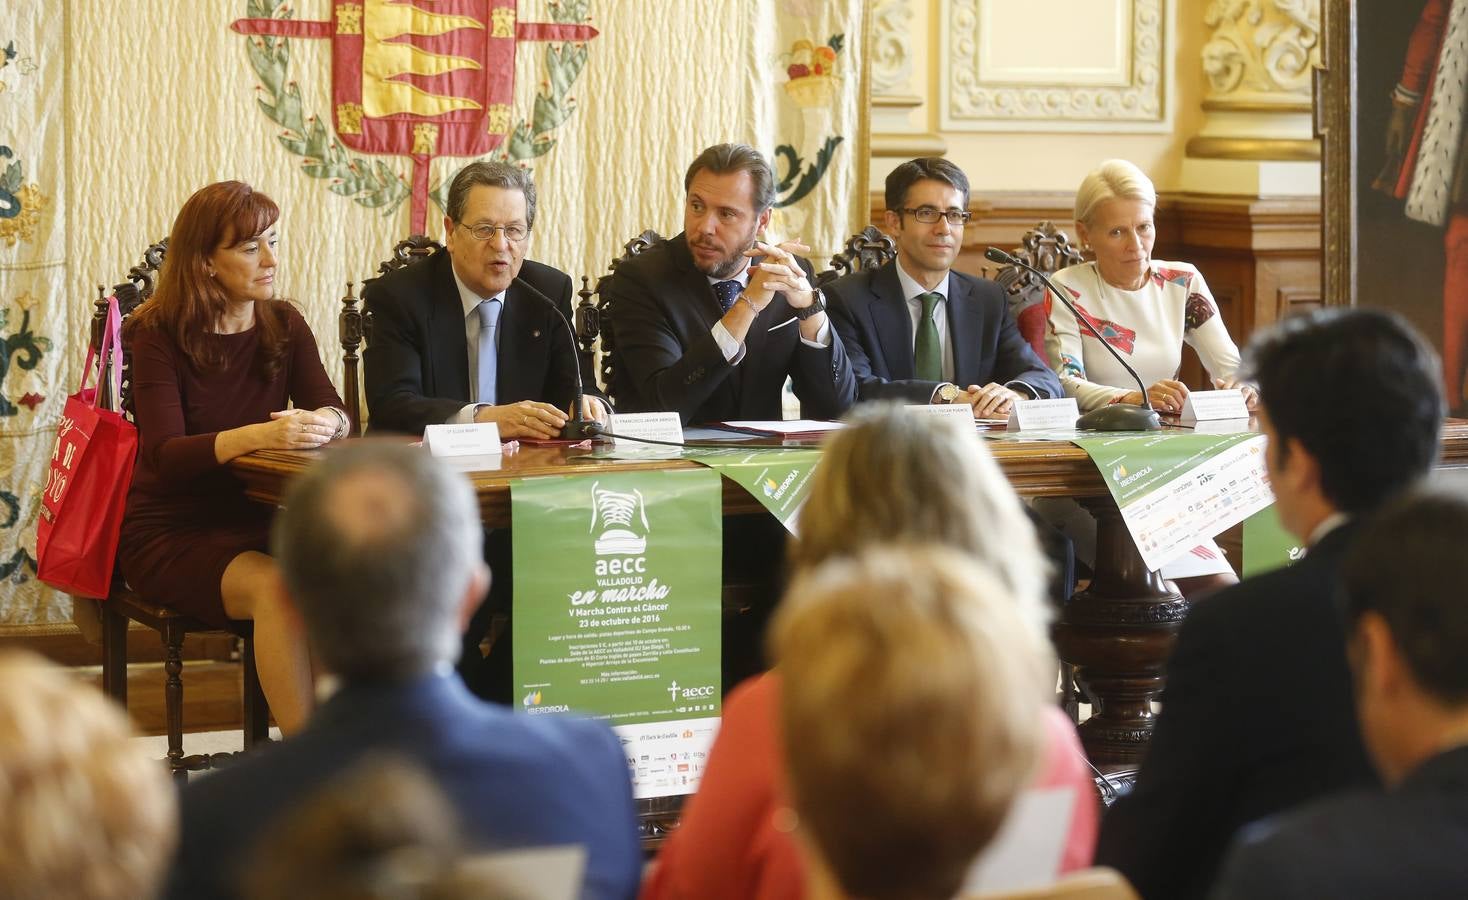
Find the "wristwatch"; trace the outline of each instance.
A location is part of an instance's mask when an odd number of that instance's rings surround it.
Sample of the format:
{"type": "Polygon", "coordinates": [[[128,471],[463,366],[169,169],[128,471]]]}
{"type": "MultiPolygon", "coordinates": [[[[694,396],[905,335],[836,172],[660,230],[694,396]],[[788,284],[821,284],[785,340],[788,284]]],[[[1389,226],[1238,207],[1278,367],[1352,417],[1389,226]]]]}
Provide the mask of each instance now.
{"type": "Polygon", "coordinates": [[[954,403],[960,396],[962,392],[955,384],[945,382],[939,385],[934,394],[933,403],[944,405],[948,405],[954,403]]]}
{"type": "Polygon", "coordinates": [[[812,303],[806,307],[792,310],[796,319],[803,321],[813,316],[826,310],[826,305],[823,293],[819,288],[813,288],[812,293],[812,303]]]}

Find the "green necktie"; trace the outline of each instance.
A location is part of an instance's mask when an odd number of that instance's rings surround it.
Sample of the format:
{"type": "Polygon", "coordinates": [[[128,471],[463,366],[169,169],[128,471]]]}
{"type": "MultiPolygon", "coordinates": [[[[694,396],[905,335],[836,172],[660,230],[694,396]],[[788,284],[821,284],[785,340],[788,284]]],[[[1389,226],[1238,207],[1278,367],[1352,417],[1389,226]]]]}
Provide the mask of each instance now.
{"type": "Polygon", "coordinates": [[[919,380],[938,382],[943,380],[942,355],[938,329],[934,320],[934,310],[943,295],[933,292],[923,294],[918,298],[922,303],[922,312],[918,325],[914,347],[916,376],[919,380]]]}

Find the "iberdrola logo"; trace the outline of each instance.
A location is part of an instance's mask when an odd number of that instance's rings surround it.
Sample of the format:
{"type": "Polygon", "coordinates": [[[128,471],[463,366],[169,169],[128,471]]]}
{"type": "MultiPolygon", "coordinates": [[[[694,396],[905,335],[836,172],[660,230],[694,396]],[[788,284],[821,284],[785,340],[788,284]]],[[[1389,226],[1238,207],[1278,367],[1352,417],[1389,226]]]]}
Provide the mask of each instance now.
{"type": "Polygon", "coordinates": [[[291,0],[247,0],[245,17],[232,23],[233,30],[250,37],[247,54],[260,82],[259,107],[283,129],[279,141],[302,160],[302,169],[311,176],[328,179],[331,190],[362,205],[390,212],[411,196],[412,232],[424,233],[430,196],[442,208],[446,186],[429,184],[430,162],[438,156],[482,157],[495,152],[504,160],[519,161],[541,156],[556,143],[550,133],[569,118],[575,104],[568,91],[586,65],[587,43],[599,33],[586,22],[590,0],[561,0],[550,4],[552,23],[519,21],[516,0],[337,0],[329,21],[292,20],[291,0]],[[326,121],[303,110],[299,87],[289,74],[289,38],[328,39],[332,42],[332,107],[326,121]],[[516,47],[525,41],[552,42],[546,53],[546,77],[531,119],[516,121],[513,111],[516,47]],[[410,157],[413,169],[409,180],[384,162],[355,157],[349,152],[410,157]]]}

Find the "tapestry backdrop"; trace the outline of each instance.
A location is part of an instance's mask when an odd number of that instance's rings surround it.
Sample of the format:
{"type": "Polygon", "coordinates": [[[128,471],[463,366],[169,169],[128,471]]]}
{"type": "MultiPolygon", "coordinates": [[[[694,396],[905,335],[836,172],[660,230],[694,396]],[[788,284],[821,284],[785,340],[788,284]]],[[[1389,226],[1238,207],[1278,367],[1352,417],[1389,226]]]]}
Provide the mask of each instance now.
{"type": "Polygon", "coordinates": [[[682,174],[699,149],[727,139],[753,143],[774,159],[781,195],[771,232],[805,239],[820,264],[865,220],[867,152],[866,20],[862,0],[209,0],[192,3],[144,0],[122,5],[14,0],[0,8],[0,464],[0,632],[66,622],[70,603],[34,581],[35,520],[57,416],[80,377],[95,285],[118,282],[148,244],[166,235],[179,205],[200,185],[240,178],[273,196],[282,207],[280,292],[300,305],[318,337],[329,373],[341,374],[335,317],[348,280],[359,283],[416,224],[442,238],[442,198],[455,171],[475,156],[507,157],[535,171],[540,205],[528,255],[577,275],[599,276],[626,240],[649,227],[669,236],[681,230],[682,174]]]}

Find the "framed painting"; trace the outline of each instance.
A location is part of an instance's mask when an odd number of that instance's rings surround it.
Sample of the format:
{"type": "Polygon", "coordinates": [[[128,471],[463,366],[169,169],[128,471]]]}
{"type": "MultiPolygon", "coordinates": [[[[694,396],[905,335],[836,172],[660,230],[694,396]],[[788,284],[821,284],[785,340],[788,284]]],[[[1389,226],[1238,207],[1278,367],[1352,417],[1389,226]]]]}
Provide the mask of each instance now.
{"type": "Polygon", "coordinates": [[[1316,88],[1317,129],[1322,137],[1324,286],[1327,304],[1389,307],[1399,312],[1430,338],[1441,356],[1448,406],[1454,415],[1468,414],[1468,238],[1468,0],[1326,0],[1324,69],[1319,73],[1316,88]]]}

